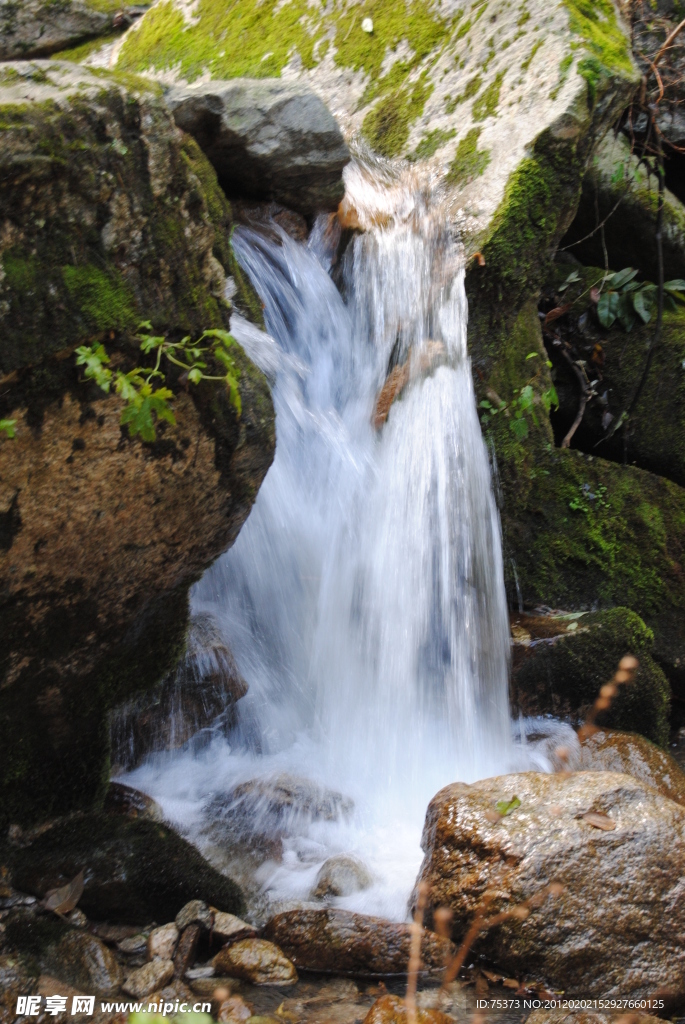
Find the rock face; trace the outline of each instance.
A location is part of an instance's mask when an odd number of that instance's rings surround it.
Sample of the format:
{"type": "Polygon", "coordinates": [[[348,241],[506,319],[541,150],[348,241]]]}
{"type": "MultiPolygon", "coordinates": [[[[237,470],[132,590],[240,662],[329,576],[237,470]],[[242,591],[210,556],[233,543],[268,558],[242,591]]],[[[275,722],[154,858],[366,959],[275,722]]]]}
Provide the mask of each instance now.
{"type": "Polygon", "coordinates": [[[16,1019],[16,1008],[18,996],[33,994],[36,988],[36,979],[29,974],[22,960],[12,955],[1,955],[0,960],[0,1024],[12,1024],[16,1019]]]}
{"type": "Polygon", "coordinates": [[[232,216],[211,168],[192,139],[180,135],[154,84],[104,76],[64,62],[22,62],[0,67],[0,109],[5,125],[0,146],[3,185],[0,201],[2,279],[0,283],[0,419],[15,420],[15,439],[0,438],[0,680],[0,824],[25,823],[97,803],[104,795],[108,767],[107,712],[131,694],[152,685],[174,666],[183,647],[189,584],[233,541],[250,508],[274,451],[273,411],[265,378],[235,346],[243,410],[239,419],[223,385],[189,386],[169,371],[176,423],[161,427],[153,444],[134,439],[121,426],[122,399],[82,380],[73,352],[82,343],[104,343],[115,365],[134,367],[141,356],[136,324],[147,319],[159,333],[197,337],[206,328],[227,328],[230,314],[222,297],[226,267],[240,286],[234,301],[248,309],[253,299],[228,244],[232,216]]]}
{"type": "Polygon", "coordinates": [[[296,983],[298,979],[297,973],[293,964],[274,943],[258,938],[247,938],[231,944],[222,949],[214,958],[213,963],[216,973],[242,979],[256,985],[288,985],[296,983]]]}
{"type": "Polygon", "coordinates": [[[219,632],[216,622],[208,614],[197,614],[192,618],[187,635],[185,654],[176,668],[158,686],[128,701],[113,714],[111,724],[112,760],[119,770],[126,770],[138,765],[149,753],[181,747],[201,730],[211,726],[227,731],[235,722],[235,704],[247,691],[247,684],[240,675],[234,659],[219,632]]]}
{"type": "Polygon", "coordinates": [[[84,931],[72,931],[59,942],[51,958],[53,962],[53,973],[82,991],[107,996],[115,994],[121,985],[122,978],[121,969],[113,953],[98,938],[84,931]]]}
{"type": "Polygon", "coordinates": [[[610,772],[580,772],[565,776],[530,773],[493,778],[471,785],[456,784],[443,789],[429,805],[422,843],[426,855],[419,878],[430,884],[432,908],[447,907],[453,912],[454,939],[462,936],[487,892],[493,895],[492,914],[530,899],[554,881],[564,885],[563,895],[545,900],[525,921],[508,921],[484,934],[475,948],[515,975],[536,978],[568,995],[643,997],[665,988],[680,998],[685,990],[685,970],[680,941],[683,927],[681,890],[685,849],[685,810],[637,779],[610,772]],[[497,802],[516,796],[521,806],[493,823],[491,816],[497,802]]]}
{"type": "Polygon", "coordinates": [[[651,786],[663,795],[685,807],[685,774],[672,756],[654,745],[640,735],[612,730],[601,730],[582,742],[577,765],[572,766],[584,771],[606,771],[628,774],[645,784],[651,786]]]}
{"type": "Polygon", "coordinates": [[[278,80],[233,79],[171,89],[166,96],[177,125],[194,137],[215,168],[219,182],[229,197],[234,196],[277,201],[306,215],[336,209],[344,194],[342,171],[351,158],[337,123],[320,98],[303,85],[278,80]]]}
{"type": "Polygon", "coordinates": [[[242,896],[236,884],[212,868],[192,846],[167,827],[145,820],[130,820],[103,815],[86,815],[48,829],[26,847],[5,850],[15,887],[42,898],[49,889],[60,887],[70,881],[83,869],[86,874],[84,892],[78,904],[89,917],[96,920],[141,924],[155,920],[170,921],[189,900],[199,897],[229,912],[240,913],[243,905],[242,896]]]}
{"type": "Polygon", "coordinates": [[[670,687],[662,671],[652,658],[653,634],[636,614],[624,608],[616,608],[605,612],[589,613],[570,622],[561,620],[556,637],[549,642],[527,647],[523,656],[515,666],[512,683],[515,706],[526,715],[552,715],[571,719],[576,725],[583,721],[598,695],[600,687],[610,680],[624,654],[634,654],[641,663],[633,684],[621,688],[610,709],[600,715],[597,723],[620,729],[638,731],[663,747],[668,741],[670,687]],[[574,623],[575,629],[567,629],[574,623]]]}
{"type": "MultiPolygon", "coordinates": [[[[380,976],[406,973],[409,958],[410,930],[408,925],[391,923],[382,919],[337,909],[319,910],[295,910],[280,914],[270,920],[263,931],[264,936],[277,944],[298,968],[337,974],[349,974],[357,976],[380,976]]],[[[426,932],[422,939],[421,955],[425,970],[432,972],[441,972],[453,949],[450,942],[431,932],[426,932]]]]}
{"type": "Polygon", "coordinates": [[[44,0],[23,0],[19,4],[6,0],[0,7],[0,60],[11,60],[47,56],[91,38],[95,38],[112,32],[114,28],[114,15],[121,7],[116,0],[68,0],[57,4],[44,0]]]}

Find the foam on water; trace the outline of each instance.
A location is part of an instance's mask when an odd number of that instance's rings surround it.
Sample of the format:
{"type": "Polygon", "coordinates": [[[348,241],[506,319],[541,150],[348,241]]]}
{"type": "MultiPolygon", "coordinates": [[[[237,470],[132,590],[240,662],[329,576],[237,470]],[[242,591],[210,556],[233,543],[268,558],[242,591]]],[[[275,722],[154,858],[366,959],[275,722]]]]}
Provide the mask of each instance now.
{"type": "Polygon", "coordinates": [[[503,579],[500,531],[486,450],[479,425],[466,342],[467,309],[461,248],[436,197],[413,184],[355,162],[346,174],[347,201],[366,232],[357,236],[345,257],[340,292],[328,274],[335,239],[322,219],[305,247],[275,228],[269,237],[241,227],[234,234],[234,250],[264,302],[268,337],[234,314],[231,329],[271,380],[278,427],[276,457],[234,547],[213,566],[193,591],[193,608],[215,614],[250,689],[240,704],[240,725],[228,739],[216,737],[206,748],[156,756],[127,778],[161,802],[167,815],[216,858],[207,830],[207,809],[213,798],[250,779],[287,773],[315,780],[354,799],[354,813],[337,821],[315,821],[285,840],[282,861],[268,860],[255,871],[254,882],[273,899],[307,899],[320,864],[333,853],[353,852],[369,866],[375,883],[363,892],[335,900],[337,905],[402,920],[421,859],[420,836],[427,803],[442,786],[527,767],[550,767],[544,743],[513,743],[508,707],[509,630],[503,579]],[[378,433],[373,426],[374,403],[390,368],[408,360],[411,380],[378,433]]]}

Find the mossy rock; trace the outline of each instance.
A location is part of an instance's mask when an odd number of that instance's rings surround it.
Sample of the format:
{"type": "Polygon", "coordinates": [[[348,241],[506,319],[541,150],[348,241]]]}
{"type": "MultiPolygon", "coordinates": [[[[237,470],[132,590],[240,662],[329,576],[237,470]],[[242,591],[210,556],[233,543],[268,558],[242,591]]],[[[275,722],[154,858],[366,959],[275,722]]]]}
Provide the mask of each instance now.
{"type": "Polygon", "coordinates": [[[109,774],[107,712],[131,694],[152,686],[172,668],[183,649],[189,587],[234,540],[251,507],[275,449],[273,408],[267,381],[236,344],[234,350],[242,405],[240,417],[222,384],[209,381],[187,388],[177,372],[166,372],[177,423],[159,425],[156,441],[143,444],[121,427],[122,399],[84,380],[73,353],[78,345],[103,343],[115,366],[131,369],[142,360],[136,328],[142,320],[174,340],[229,326],[230,304],[223,299],[227,272],[235,275],[239,308],[259,322],[261,307],[237,264],[230,245],[232,215],[211,167],[193,141],[178,132],[155,83],[120,74],[100,73],[58,61],[33,61],[0,66],[0,212],[7,228],[0,243],[0,419],[15,420],[15,439],[0,438],[0,755],[0,829],[14,822],[24,825],[102,804],[109,774]]]}
{"type": "MultiPolygon", "coordinates": [[[[561,245],[587,266],[604,266],[603,240],[606,246],[610,266],[617,270],[632,266],[642,272],[648,280],[658,281],[656,226],[658,191],[656,178],[649,176],[637,156],[631,154],[629,141],[621,134],[610,133],[601,144],[584,179],[577,213],[561,245]],[[604,222],[603,233],[596,230],[598,223],[604,222]]],[[[685,207],[667,188],[665,195],[663,235],[664,279],[685,278],[685,207]]]]}
{"type": "Polygon", "coordinates": [[[18,60],[52,55],[62,49],[110,34],[114,28],[114,16],[121,8],[117,0],[21,0],[21,2],[5,2],[0,10],[0,60],[18,60]]]}
{"type": "Polygon", "coordinates": [[[516,703],[530,713],[568,718],[576,724],[584,720],[598,695],[600,687],[611,679],[623,655],[632,654],[639,659],[640,665],[632,684],[621,687],[609,710],[601,713],[597,724],[620,730],[637,732],[663,747],[668,743],[670,690],[666,677],[651,656],[654,636],[637,614],[624,607],[586,614],[577,620],[577,629],[551,642],[534,647],[515,673],[512,685],[516,703]]]}
{"type": "Polygon", "coordinates": [[[180,909],[192,899],[200,899],[226,912],[240,915],[244,909],[243,897],[237,884],[213,868],[189,843],[167,826],[145,820],[93,814],[78,817],[54,826],[23,848],[4,847],[3,856],[10,869],[13,884],[21,890],[42,897],[48,890],[65,884],[83,870],[86,884],[78,906],[92,919],[135,924],[172,921],[180,909]]]}

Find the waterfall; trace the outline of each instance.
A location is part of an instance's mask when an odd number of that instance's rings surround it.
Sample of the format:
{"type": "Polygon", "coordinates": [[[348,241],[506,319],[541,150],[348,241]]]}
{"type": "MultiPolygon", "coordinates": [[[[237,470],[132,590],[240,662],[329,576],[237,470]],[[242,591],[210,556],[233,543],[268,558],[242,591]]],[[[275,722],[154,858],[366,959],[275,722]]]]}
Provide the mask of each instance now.
{"type": "Polygon", "coordinates": [[[330,272],[337,237],[323,217],[305,246],[274,226],[267,234],[242,227],[234,231],[233,248],[264,303],[268,337],[234,314],[231,330],[271,379],[277,426],[276,457],[238,540],[194,588],[193,608],[216,616],[250,690],[240,703],[240,726],[199,753],[171,754],[138,769],[133,783],[150,792],[216,861],[211,818],[221,794],[250,779],[288,773],[333,788],[354,801],[354,813],[315,821],[285,839],[281,857],[262,862],[254,878],[270,898],[307,897],[319,866],[333,852],[351,852],[365,861],[375,884],[336,903],[402,919],[421,856],[419,839],[427,802],[441,786],[457,780],[470,781],[512,768],[513,752],[508,707],[509,630],[503,578],[500,530],[487,454],[478,419],[466,339],[467,316],[462,249],[439,198],[408,176],[399,179],[357,162],[346,171],[346,204],[366,231],[353,237],[334,285],[330,272]],[[375,398],[393,367],[406,381],[380,430],[374,426],[375,398]]]}

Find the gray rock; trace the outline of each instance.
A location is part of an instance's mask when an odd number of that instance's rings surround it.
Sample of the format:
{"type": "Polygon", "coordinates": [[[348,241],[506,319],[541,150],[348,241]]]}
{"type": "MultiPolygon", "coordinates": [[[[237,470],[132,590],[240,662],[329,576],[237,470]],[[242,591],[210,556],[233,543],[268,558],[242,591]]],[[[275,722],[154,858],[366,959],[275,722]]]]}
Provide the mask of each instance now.
{"type": "Polygon", "coordinates": [[[0,59],[6,60],[48,56],[90,38],[96,38],[112,31],[114,26],[112,15],[96,9],[86,0],[67,0],[61,3],[48,3],[43,0],[23,0],[19,3],[3,0],[0,4],[0,59]]]}
{"type": "Polygon", "coordinates": [[[454,784],[440,791],[429,805],[422,843],[426,855],[419,878],[430,886],[431,908],[446,907],[453,912],[453,938],[461,939],[488,892],[493,896],[488,912],[493,915],[541,895],[551,882],[563,885],[562,894],[542,900],[524,920],[509,919],[481,936],[477,949],[505,970],[565,991],[565,996],[647,998],[658,989],[667,990],[680,1000],[685,992],[685,966],[681,952],[685,913],[681,894],[685,869],[685,810],[650,786],[623,773],[582,771],[554,775],[532,772],[487,779],[472,785],[454,784]],[[501,818],[495,812],[497,802],[517,797],[521,804],[501,818]]]}
{"type": "Polygon", "coordinates": [[[175,922],[176,928],[181,932],[192,923],[198,924],[207,929],[212,927],[213,919],[213,915],[207,904],[203,901],[198,899],[190,901],[180,910],[176,917],[175,922]]]}
{"type": "Polygon", "coordinates": [[[274,200],[305,214],[336,209],[344,194],[342,171],[351,158],[337,122],[319,97],[304,85],[285,82],[279,79],[234,79],[173,88],[167,94],[166,99],[178,126],[193,136],[214,166],[220,183],[229,196],[274,200]]]}
{"type": "Polygon", "coordinates": [[[318,873],[311,895],[313,899],[322,899],[330,896],[334,897],[347,896],[368,888],[372,882],[372,878],[366,866],[357,858],[348,854],[342,854],[328,858],[322,866],[318,873]]]}
{"type": "Polygon", "coordinates": [[[143,999],[155,990],[163,988],[174,977],[174,966],[172,961],[168,960],[155,959],[129,974],[122,987],[124,992],[136,999],[143,999]]]}

